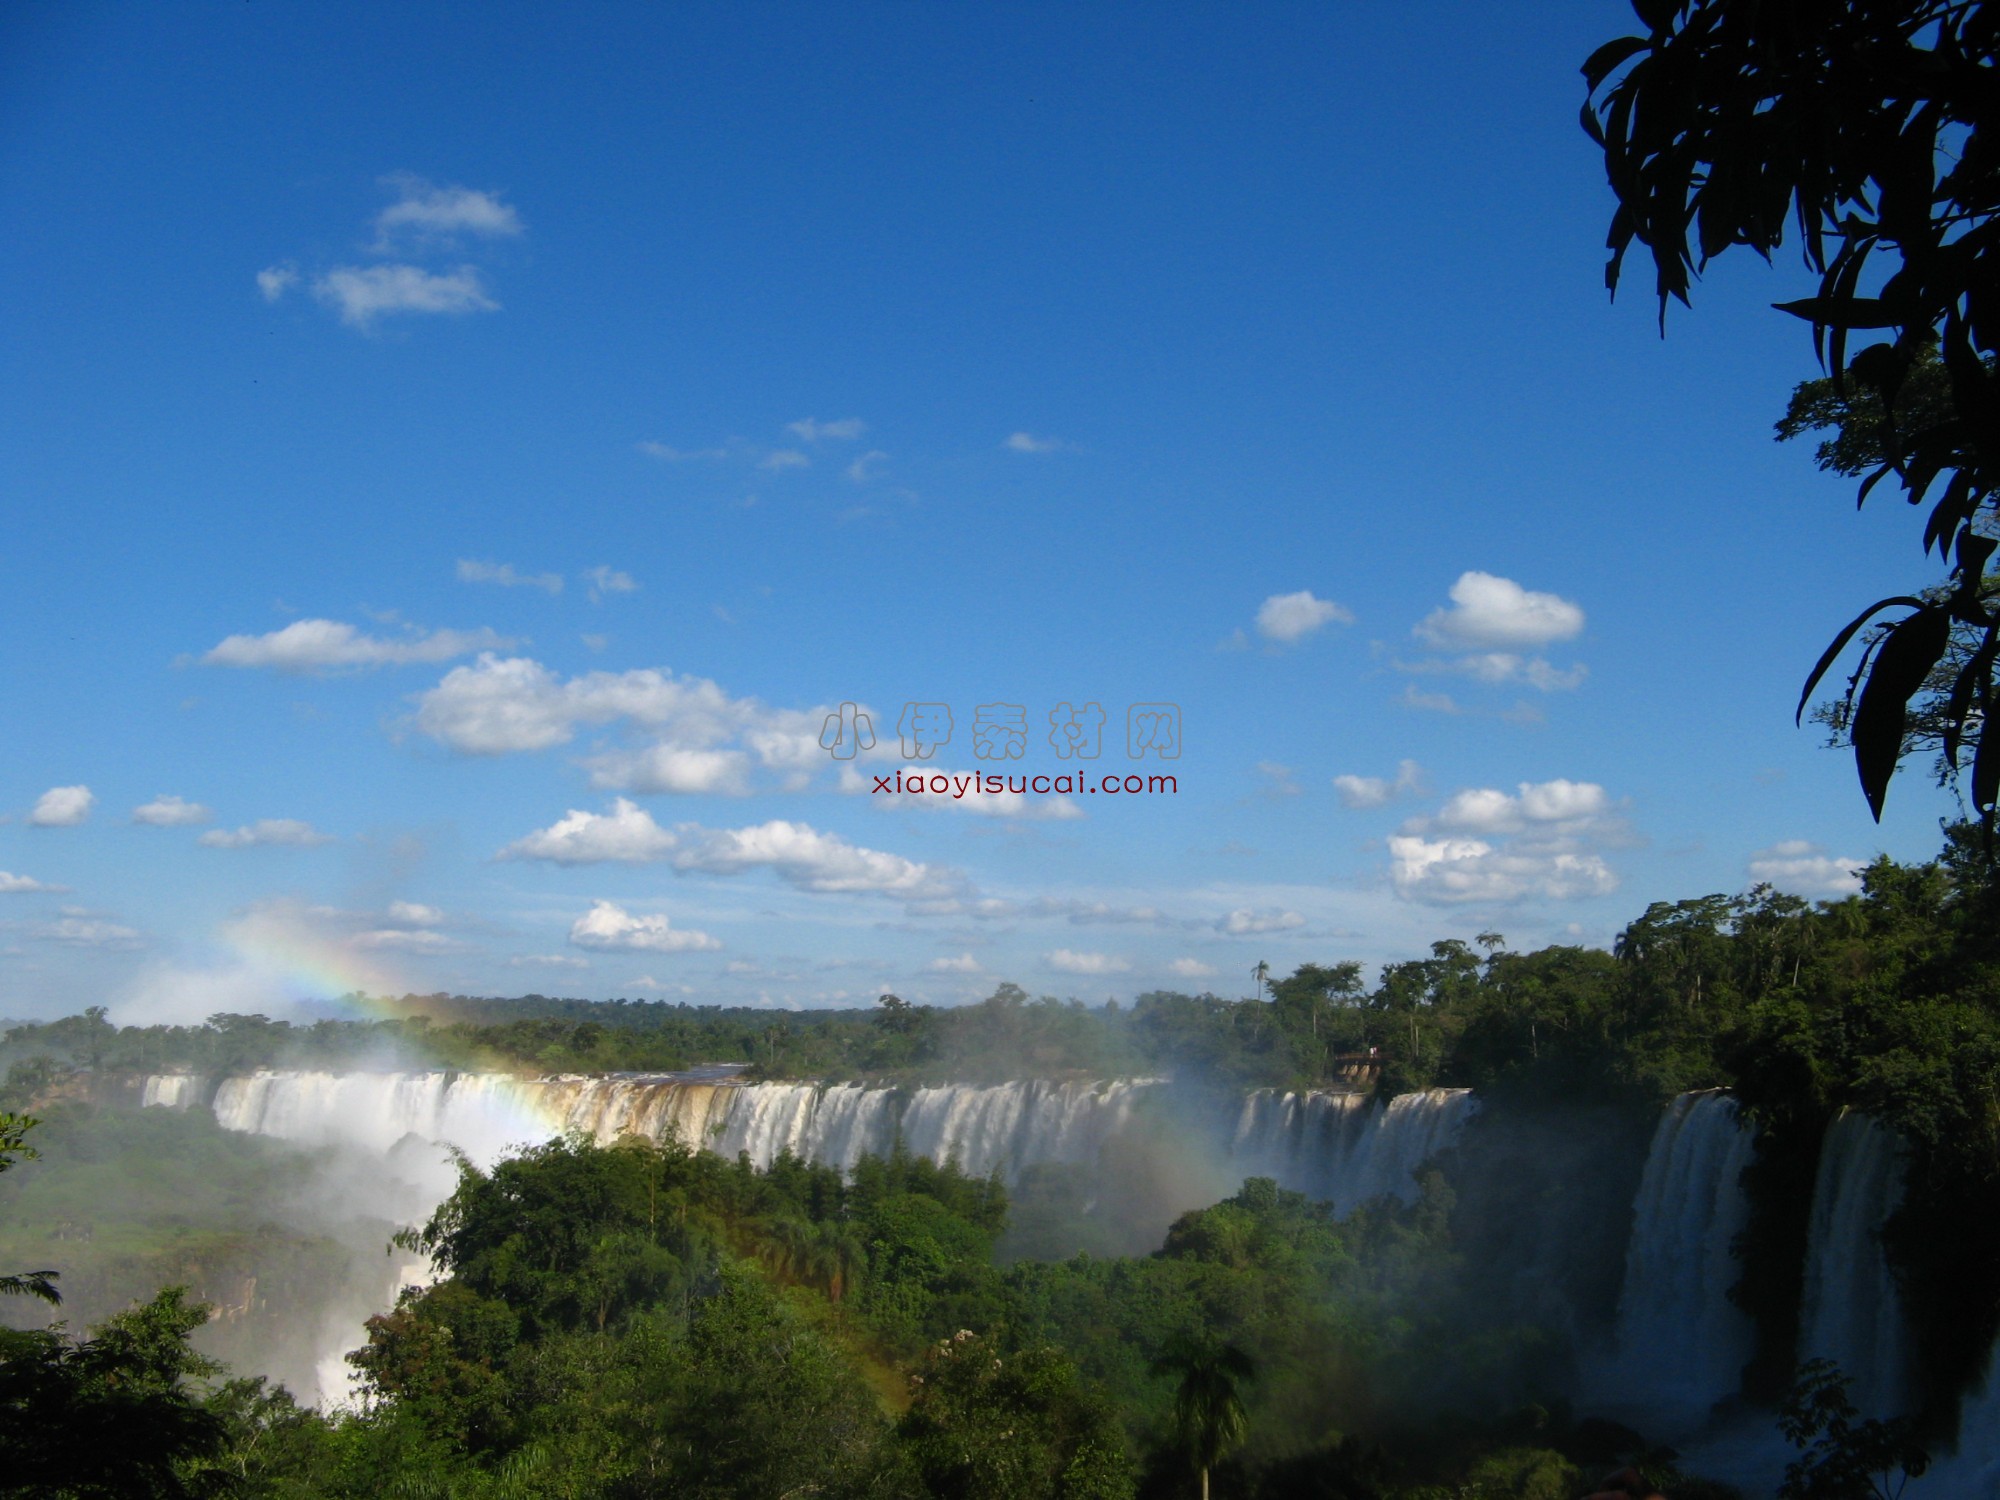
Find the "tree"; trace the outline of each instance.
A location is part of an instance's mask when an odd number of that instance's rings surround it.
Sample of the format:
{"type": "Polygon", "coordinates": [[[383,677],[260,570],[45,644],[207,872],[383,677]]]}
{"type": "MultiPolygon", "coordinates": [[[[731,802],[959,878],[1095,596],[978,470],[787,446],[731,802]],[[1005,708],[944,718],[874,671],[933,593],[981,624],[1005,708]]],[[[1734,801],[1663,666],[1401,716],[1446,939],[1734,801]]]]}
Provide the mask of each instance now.
{"type": "MultiPolygon", "coordinates": [[[[1889,459],[1894,423],[1914,430],[1954,415],[1949,378],[1934,346],[1921,351],[1896,394],[1893,419],[1881,393],[1855,384],[1844,385],[1829,377],[1803,382],[1795,389],[1784,417],[1775,425],[1780,442],[1812,433],[1832,433],[1818,444],[1814,459],[1820,469],[1858,480],[1889,459]]],[[[1984,725],[1984,708],[1976,703],[1962,719],[1951,718],[1952,693],[1961,676],[1972,666],[1983,642],[1980,629],[1954,617],[1946,647],[1910,703],[1901,750],[1903,756],[1922,753],[1932,756],[1938,785],[1958,786],[1962,759],[1974,764],[1984,725]],[[1945,746],[1956,732],[1958,755],[1947,755],[1945,746]]],[[[1815,704],[1810,716],[1829,730],[1829,744],[1849,746],[1861,674],[1855,673],[1841,697],[1815,704]]],[[[1890,627],[1877,625],[1862,638],[1864,663],[1879,648],[1890,627]]],[[[1988,577],[1981,600],[1990,609],[2000,604],[2000,582],[1988,577]]],[[[1949,589],[1925,590],[1926,601],[1947,605],[1949,589]]]]}
{"type": "Polygon", "coordinates": [[[1930,1465],[1927,1453],[1915,1442],[1909,1420],[1861,1419],[1847,1395],[1848,1381],[1831,1361],[1817,1358],[1802,1366],[1779,1416],[1780,1429],[1801,1455],[1788,1466],[1780,1492],[1782,1500],[1898,1500],[1910,1479],[1920,1477],[1930,1465]]]}
{"type": "Polygon", "coordinates": [[[1976,640],[1939,706],[1941,751],[1952,768],[1970,754],[1970,802],[1991,831],[2000,794],[2000,747],[1965,734],[1994,710],[2000,621],[1986,567],[2000,544],[2000,374],[2000,261],[1994,255],[2000,197],[2000,149],[1992,134],[1997,18],[1977,0],[1633,0],[1647,34],[1611,40],[1586,60],[1583,126],[1602,150],[1617,206],[1610,225],[1607,285],[1615,292],[1625,255],[1635,241],[1651,252],[1663,324],[1669,297],[1688,303],[1690,282],[1714,256],[1742,244],[1768,258],[1795,220],[1807,265],[1820,276],[1819,294],[1777,306],[1812,325],[1816,351],[1837,395],[1874,399],[1881,415],[1879,456],[1860,483],[1860,501],[1892,474],[1912,505],[1931,505],[1922,544],[1951,565],[1947,580],[1932,591],[1878,600],[1839,633],[1805,682],[1800,717],[1822,675],[1881,610],[1909,609],[1864,644],[1848,732],[1862,789],[1876,818],[1905,748],[1906,718],[1961,627],[1976,640]],[[1904,397],[1935,347],[1950,402],[1904,397]],[[1888,335],[1848,357],[1851,333],[1888,335]]]}
{"type": "Polygon", "coordinates": [[[187,1336],[207,1319],[207,1309],[186,1304],[183,1288],[171,1287],[150,1302],[112,1317],[85,1339],[73,1341],[60,1330],[0,1331],[0,1497],[6,1500],[173,1500],[218,1492],[227,1476],[213,1466],[229,1436],[223,1420],[205,1404],[192,1382],[216,1373],[219,1367],[192,1351],[187,1336]]]}
{"type": "Polygon", "coordinates": [[[1172,1410],[1173,1442],[1199,1474],[1202,1500],[1208,1500],[1210,1469],[1242,1443],[1247,1433],[1247,1415],[1238,1386],[1254,1376],[1254,1366],[1248,1355],[1232,1344],[1212,1342],[1184,1335],[1173,1340],[1153,1363],[1153,1374],[1176,1379],[1172,1410]]]}
{"type": "MultiPolygon", "coordinates": [[[[0,1174],[15,1165],[17,1159],[35,1159],[39,1154],[26,1140],[26,1133],[39,1122],[32,1117],[0,1110],[0,1174]]],[[[35,1297],[51,1305],[60,1305],[61,1297],[54,1284],[58,1274],[53,1269],[0,1275],[0,1295],[25,1295],[35,1297]]]]}

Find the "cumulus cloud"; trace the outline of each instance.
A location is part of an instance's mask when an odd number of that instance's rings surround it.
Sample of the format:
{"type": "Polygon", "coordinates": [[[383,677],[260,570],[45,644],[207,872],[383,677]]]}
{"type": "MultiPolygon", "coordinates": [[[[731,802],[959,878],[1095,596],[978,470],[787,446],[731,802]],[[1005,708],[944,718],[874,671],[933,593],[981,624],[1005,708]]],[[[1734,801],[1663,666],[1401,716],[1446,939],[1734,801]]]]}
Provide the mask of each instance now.
{"type": "Polygon", "coordinates": [[[511,564],[461,558],[456,565],[456,575],[459,582],[492,584],[504,587],[530,587],[543,590],[552,595],[560,594],[564,586],[563,575],[556,573],[532,574],[521,573],[511,564]]]}
{"type": "Polygon", "coordinates": [[[962,883],[955,876],[927,864],[856,845],[802,823],[776,820],[735,830],[677,829],[685,845],[673,858],[676,869],[728,876],[764,867],[798,889],[819,893],[864,893],[918,899],[948,895],[962,883]]]}
{"type": "Polygon", "coordinates": [[[430,633],[414,632],[399,639],[369,636],[348,623],[314,618],[297,621],[279,630],[260,635],[230,635],[200,658],[202,664],[240,668],[265,668],[293,674],[443,661],[477,651],[503,649],[513,643],[485,627],[475,631],[439,630],[430,633]]]}
{"type": "Polygon", "coordinates": [[[1239,908],[1228,913],[1214,923],[1215,930],[1233,936],[1259,935],[1294,929],[1304,925],[1305,918],[1297,912],[1277,909],[1259,911],[1248,908],[1239,908]]]}
{"type": "Polygon", "coordinates": [[[1284,645],[1294,645],[1333,622],[1352,623],[1355,617],[1349,610],[1335,602],[1318,598],[1307,589],[1295,593],[1269,596],[1260,607],[1254,621],[1257,632],[1267,640],[1284,645]]]}
{"type": "Polygon", "coordinates": [[[1392,836],[1389,841],[1392,880],[1399,894],[1415,899],[1443,903],[1483,901],[1501,903],[1532,897],[1557,899],[1608,894],[1618,886],[1617,878],[1598,854],[1575,852],[1548,852],[1500,848],[1482,839],[1445,837],[1433,840],[1415,836],[1392,836]]]}
{"type": "Polygon", "coordinates": [[[1395,663],[1401,670],[1414,673],[1445,673],[1469,677],[1486,684],[1522,683],[1543,692],[1570,691],[1580,687],[1588,675],[1588,668],[1579,663],[1561,670],[1542,657],[1528,657],[1508,652],[1480,652],[1452,658],[1431,658],[1395,663]]]}
{"type": "Polygon", "coordinates": [[[1026,431],[1015,431],[1001,445],[1008,450],[1017,453],[1037,455],[1055,452],[1066,446],[1061,440],[1048,437],[1038,437],[1026,431]]]}
{"type": "Polygon", "coordinates": [[[635,915],[609,900],[596,900],[590,910],[573,923],[568,940],[575,946],[601,950],[629,950],[662,952],[707,951],[721,948],[720,941],[698,930],[672,928],[667,915],[635,915]]]}
{"type": "Polygon", "coordinates": [[[229,850],[257,847],[312,847],[335,841],[332,836],[319,832],[304,820],[286,819],[265,819],[230,830],[213,830],[200,836],[198,843],[204,847],[229,850]]]}
{"type": "Polygon", "coordinates": [[[628,573],[601,565],[585,571],[582,576],[587,584],[588,596],[591,602],[596,603],[609,595],[634,592],[639,587],[628,573]]]}
{"type": "Polygon", "coordinates": [[[658,825],[649,813],[627,799],[619,798],[607,815],[574,810],[548,828],[532,833],[501,850],[501,858],[542,860],[568,865],[610,862],[644,863],[664,858],[678,846],[676,836],[658,825]]]}
{"type": "Polygon", "coordinates": [[[1558,779],[1542,783],[1519,783],[1514,794],[1495,788],[1470,788],[1454,793],[1433,816],[1408,819],[1399,835],[1389,840],[1392,884],[1406,898],[1445,903],[1480,901],[1500,903],[1532,898],[1560,899],[1608,894],[1619,882],[1598,849],[1630,840],[1629,832],[1607,792],[1599,784],[1558,779]]]}
{"type": "Polygon", "coordinates": [[[859,438],[866,430],[866,424],[856,417],[824,422],[808,417],[788,424],[785,430],[805,442],[814,443],[824,440],[850,441],[859,438]]]}
{"type": "Polygon", "coordinates": [[[476,663],[454,668],[434,688],[415,697],[417,730],[461,754],[489,754],[544,750],[570,741],[580,727],[599,727],[621,721],[655,736],[651,745],[602,753],[587,762],[594,784],[605,789],[645,791],[734,791],[751,763],[790,778],[802,778],[827,763],[819,741],[825,710],[776,710],[753,699],[733,698],[712,681],[648,668],[620,673],[594,672],[564,681],[535,660],[482,655],[476,663]],[[735,758],[702,758],[707,751],[735,758]]]}
{"type": "Polygon", "coordinates": [[[1798,895],[1817,898],[1835,898],[1858,894],[1862,888],[1860,876],[1868,861],[1845,857],[1828,856],[1820,845],[1804,840],[1784,840],[1751,856],[1747,868],[1751,879],[1798,895]]]}
{"type": "Polygon", "coordinates": [[[1343,805],[1351,809],[1371,809],[1383,806],[1403,795],[1421,791],[1423,787],[1423,773],[1418,763],[1411,759],[1402,759],[1398,765],[1397,774],[1393,779],[1345,774],[1334,777],[1333,784],[1343,805]]]}
{"type": "Polygon", "coordinates": [[[669,744],[657,744],[628,751],[608,752],[586,761],[593,786],[603,789],[623,789],[645,794],[679,794],[748,795],[751,757],[741,750],[695,749],[669,744]]]}
{"type": "Polygon", "coordinates": [[[1212,977],[1218,972],[1214,967],[1193,957],[1183,957],[1172,960],[1168,966],[1169,971],[1180,978],[1195,979],[1212,977]]]}
{"type": "Polygon", "coordinates": [[[1533,649],[1577,636],[1585,626],[1585,613],[1579,606],[1552,593],[1528,591],[1510,579],[1475,570],[1463,573],[1449,591],[1450,606],[1437,609],[1415,628],[1419,638],[1445,650],[1533,649]]]}
{"type": "Polygon", "coordinates": [[[131,821],[137,824],[159,827],[171,827],[197,825],[212,820],[212,810],[205,805],[187,801],[179,795],[163,795],[132,810],[131,821]]]}
{"type": "Polygon", "coordinates": [[[80,825],[86,821],[97,799],[87,786],[78,785],[52,787],[39,797],[25,820],[31,827],[70,827],[80,825]]]}
{"type": "Polygon", "coordinates": [[[1130,963],[1121,957],[1094,952],[1083,952],[1066,949],[1058,949],[1043,955],[1044,962],[1050,969],[1067,974],[1089,976],[1124,973],[1130,970],[1130,963]]]}
{"type": "Polygon", "coordinates": [[[430,314],[455,315],[498,310],[500,305],[487,292],[477,268],[466,264],[444,274],[401,263],[363,267],[341,266],[319,274],[312,283],[313,296],[337,310],[344,324],[366,330],[381,316],[397,314],[430,314]]]}
{"type": "Polygon", "coordinates": [[[261,295],[267,303],[276,303],[300,278],[296,267],[288,262],[267,267],[256,274],[256,281],[261,295]]]}
{"type": "Polygon", "coordinates": [[[515,207],[503,202],[497,194],[453,185],[439,187],[413,174],[394,174],[383,181],[398,190],[398,199],[381,211],[375,219],[377,253],[390,253],[399,241],[427,243],[452,240],[463,234],[492,238],[518,237],[524,229],[515,207]]]}
{"type": "Polygon", "coordinates": [[[68,887],[46,883],[27,876],[0,870],[0,895],[65,892],[68,887]]]}
{"type": "Polygon", "coordinates": [[[969,952],[955,957],[942,957],[931,960],[925,967],[928,972],[944,974],[971,974],[980,972],[981,966],[969,952]]]}
{"type": "Polygon", "coordinates": [[[439,908],[424,904],[398,900],[391,902],[387,910],[388,917],[391,921],[414,926],[437,926],[445,922],[445,913],[439,908]]]}

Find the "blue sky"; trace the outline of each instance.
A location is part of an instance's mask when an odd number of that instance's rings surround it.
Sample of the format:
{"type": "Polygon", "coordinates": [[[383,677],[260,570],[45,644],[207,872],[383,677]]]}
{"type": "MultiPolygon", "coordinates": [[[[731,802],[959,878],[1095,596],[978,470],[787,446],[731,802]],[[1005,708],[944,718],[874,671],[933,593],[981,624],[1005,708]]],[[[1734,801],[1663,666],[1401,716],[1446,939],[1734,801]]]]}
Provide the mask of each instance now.
{"type": "Polygon", "coordinates": [[[1857,516],[1849,487],[1770,435],[1792,384],[1815,373],[1805,329],[1768,308],[1806,282],[1796,262],[1721,264],[1660,340],[1643,264],[1611,305],[1600,281],[1610,196],[1577,121],[1580,59],[1630,20],[1619,4],[1518,6],[1009,7],[9,6],[0,26],[0,286],[3,670],[0,674],[0,1016],[106,1003],[127,1019],[286,1008],[343,986],[807,1005],[980,996],[1000,980],[1093,1000],[1163,987],[1245,992],[1253,964],[1410,957],[1445,936],[1605,943],[1648,903],[1772,880],[1817,897],[1875,853],[1925,858],[1951,804],[1912,767],[1873,826],[1845,758],[1790,722],[1802,672],[1861,603],[1932,580],[1908,514],[1886,501],[1857,516]],[[866,785],[904,765],[894,727],[908,701],[950,704],[956,728],[927,770],[1057,775],[1048,711],[1095,702],[1107,728],[1093,777],[1137,771],[1122,735],[1130,704],[1181,706],[1175,795],[887,799],[866,785]],[[972,720],[987,702],[1025,708],[1031,748],[1019,762],[975,759],[972,720]],[[878,744],[845,769],[817,740],[842,701],[871,714],[878,744]]]}

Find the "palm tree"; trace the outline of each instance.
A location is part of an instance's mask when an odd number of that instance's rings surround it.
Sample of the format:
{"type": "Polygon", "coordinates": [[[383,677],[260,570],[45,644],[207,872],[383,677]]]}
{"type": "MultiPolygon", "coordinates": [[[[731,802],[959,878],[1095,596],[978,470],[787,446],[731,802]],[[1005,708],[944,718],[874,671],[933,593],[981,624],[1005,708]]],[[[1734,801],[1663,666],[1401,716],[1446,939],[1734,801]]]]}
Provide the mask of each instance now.
{"type": "Polygon", "coordinates": [[[1247,1414],[1239,1393],[1239,1384],[1254,1377],[1255,1369],[1251,1358],[1235,1345],[1182,1335],[1171,1341],[1152,1365],[1154,1375],[1177,1377],[1172,1412],[1173,1441],[1198,1471],[1202,1500],[1209,1500],[1209,1470],[1243,1442],[1247,1432],[1247,1414]]]}

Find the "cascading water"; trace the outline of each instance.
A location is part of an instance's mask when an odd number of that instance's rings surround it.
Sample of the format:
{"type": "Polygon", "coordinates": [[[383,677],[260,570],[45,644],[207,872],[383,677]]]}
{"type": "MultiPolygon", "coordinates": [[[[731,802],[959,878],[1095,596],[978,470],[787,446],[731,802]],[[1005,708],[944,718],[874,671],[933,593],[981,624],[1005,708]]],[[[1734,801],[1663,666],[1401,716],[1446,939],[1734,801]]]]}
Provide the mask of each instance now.
{"type": "Polygon", "coordinates": [[[1879,1237],[1884,1224],[1901,1203],[1904,1176],[1897,1136],[1866,1116],[1844,1109],[1829,1128],[1818,1167],[1808,1242],[1800,1341],[1801,1358],[1831,1358],[1850,1378],[1849,1396],[1866,1416],[1890,1416],[1901,1410],[1907,1395],[1907,1343],[1899,1296],[1879,1237]]]}
{"type": "Polygon", "coordinates": [[[1281,1186],[1334,1202],[1343,1212],[1373,1198],[1388,1196],[1411,1202],[1419,1191],[1414,1172],[1426,1160],[1447,1147],[1479,1107],[1476,1097],[1466,1089],[1436,1089],[1398,1095],[1385,1104],[1363,1095],[1314,1091],[1302,1094],[1259,1091],[1245,1099],[1231,1147],[1231,1162],[1241,1176],[1258,1175],[1275,1178],[1281,1186]]]}
{"type": "Polygon", "coordinates": [[[1593,1381],[1601,1399],[1640,1413],[1664,1435],[1679,1436],[1703,1423],[1715,1402],[1735,1391],[1755,1341],[1752,1321],[1727,1297],[1740,1272],[1731,1245],[1747,1223],[1749,1205],[1740,1180],[1753,1155],[1755,1135],[1739,1121],[1735,1099],[1720,1090],[1683,1094],[1671,1102],[1656,1127],[1634,1205],[1634,1220],[1616,1321],[1617,1356],[1593,1381]]]}

